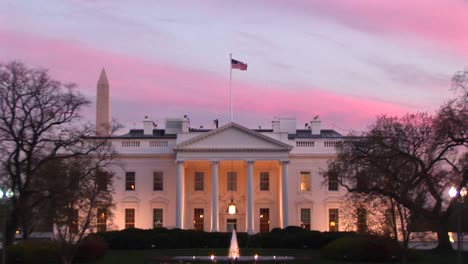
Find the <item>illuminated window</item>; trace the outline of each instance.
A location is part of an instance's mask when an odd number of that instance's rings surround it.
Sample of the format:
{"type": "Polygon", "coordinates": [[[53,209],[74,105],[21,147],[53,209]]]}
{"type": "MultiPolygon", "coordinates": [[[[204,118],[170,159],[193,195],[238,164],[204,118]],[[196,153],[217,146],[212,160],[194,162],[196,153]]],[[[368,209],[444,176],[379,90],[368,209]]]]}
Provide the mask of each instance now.
{"type": "Polygon", "coordinates": [[[163,227],[163,209],[161,208],[154,208],[153,211],[153,228],[159,228],[163,227]]]}
{"type": "Polygon", "coordinates": [[[263,191],[269,191],[269,172],[260,172],[260,190],[263,191]]]}
{"type": "Polygon", "coordinates": [[[310,230],[311,221],[310,212],[310,208],[301,208],[301,227],[307,230],[310,230]]]}
{"type": "Polygon", "coordinates": [[[125,181],[125,190],[130,191],[134,191],[135,189],[135,172],[126,172],[125,181]]]}
{"type": "Polygon", "coordinates": [[[163,172],[159,171],[160,172],[153,172],[153,190],[156,191],[163,191],[164,189],[164,183],[163,172]]]}
{"type": "Polygon", "coordinates": [[[97,232],[105,232],[107,228],[106,224],[107,220],[107,214],[106,209],[98,209],[97,212],[97,232]]]}
{"type": "Polygon", "coordinates": [[[195,208],[194,211],[194,229],[199,231],[203,231],[204,229],[204,209],[202,208],[195,208]]]}
{"type": "Polygon", "coordinates": [[[230,172],[227,172],[227,191],[237,191],[237,172],[232,171],[228,171],[230,172]]]}
{"type": "Polygon", "coordinates": [[[266,233],[270,231],[269,223],[270,224],[269,208],[260,208],[260,233],[266,233]]]}
{"type": "Polygon", "coordinates": [[[126,208],[125,211],[125,228],[135,228],[135,209],[133,208],[126,208]]]}
{"type": "Polygon", "coordinates": [[[300,190],[303,191],[310,191],[311,189],[311,176],[310,172],[306,172],[304,171],[300,173],[300,190]]]}
{"type": "Polygon", "coordinates": [[[194,179],[194,190],[197,191],[204,191],[204,172],[195,172],[194,179]]]}
{"type": "Polygon", "coordinates": [[[339,231],[339,212],[337,208],[330,208],[329,211],[329,231],[331,232],[335,232],[339,231]]]}

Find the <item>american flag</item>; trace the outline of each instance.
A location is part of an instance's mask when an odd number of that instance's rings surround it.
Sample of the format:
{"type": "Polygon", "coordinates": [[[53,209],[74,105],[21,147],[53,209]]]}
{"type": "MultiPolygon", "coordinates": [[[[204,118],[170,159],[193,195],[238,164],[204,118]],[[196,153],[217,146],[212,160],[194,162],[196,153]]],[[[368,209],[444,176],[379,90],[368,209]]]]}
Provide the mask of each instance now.
{"type": "Polygon", "coordinates": [[[247,66],[247,64],[237,60],[233,59],[231,59],[231,68],[234,69],[238,69],[244,71],[248,70],[247,69],[248,64],[247,66]]]}

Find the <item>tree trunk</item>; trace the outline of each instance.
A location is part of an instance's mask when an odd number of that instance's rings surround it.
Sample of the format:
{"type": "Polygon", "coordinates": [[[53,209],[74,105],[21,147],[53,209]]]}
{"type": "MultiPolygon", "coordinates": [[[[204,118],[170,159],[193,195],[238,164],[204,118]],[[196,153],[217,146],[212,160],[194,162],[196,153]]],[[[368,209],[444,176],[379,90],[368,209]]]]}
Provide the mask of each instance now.
{"type": "Polygon", "coordinates": [[[437,236],[438,240],[438,244],[436,248],[438,250],[449,251],[453,250],[448,234],[448,220],[446,219],[441,219],[439,223],[438,224],[437,236]]]}
{"type": "MultiPolygon", "coordinates": [[[[6,231],[6,245],[7,247],[13,244],[15,237],[16,231],[19,225],[19,221],[17,211],[14,206],[11,211],[7,211],[8,217],[6,224],[6,230],[3,230],[2,229],[2,233],[6,231]]],[[[6,209],[9,210],[9,209],[10,208],[6,209]]]]}

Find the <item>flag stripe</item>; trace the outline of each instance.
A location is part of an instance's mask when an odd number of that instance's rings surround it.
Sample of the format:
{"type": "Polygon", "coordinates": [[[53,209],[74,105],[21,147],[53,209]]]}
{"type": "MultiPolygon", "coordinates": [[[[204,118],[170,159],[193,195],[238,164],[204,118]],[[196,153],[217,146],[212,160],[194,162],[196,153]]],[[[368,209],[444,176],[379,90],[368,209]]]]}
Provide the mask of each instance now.
{"type": "Polygon", "coordinates": [[[247,64],[237,60],[233,59],[231,59],[231,68],[234,69],[238,69],[244,71],[246,71],[248,66],[247,64]]]}

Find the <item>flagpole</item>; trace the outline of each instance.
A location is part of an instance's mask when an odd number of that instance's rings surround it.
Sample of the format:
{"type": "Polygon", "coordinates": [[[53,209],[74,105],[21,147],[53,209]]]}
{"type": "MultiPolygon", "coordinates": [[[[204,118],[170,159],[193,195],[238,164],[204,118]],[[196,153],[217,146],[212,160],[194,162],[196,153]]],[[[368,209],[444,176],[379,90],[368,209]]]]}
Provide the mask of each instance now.
{"type": "Polygon", "coordinates": [[[230,66],[230,121],[233,122],[233,114],[232,97],[232,53],[230,53],[229,68],[230,66]]]}

